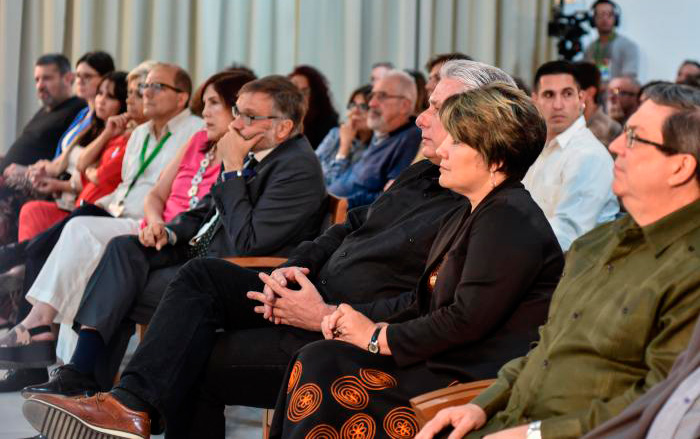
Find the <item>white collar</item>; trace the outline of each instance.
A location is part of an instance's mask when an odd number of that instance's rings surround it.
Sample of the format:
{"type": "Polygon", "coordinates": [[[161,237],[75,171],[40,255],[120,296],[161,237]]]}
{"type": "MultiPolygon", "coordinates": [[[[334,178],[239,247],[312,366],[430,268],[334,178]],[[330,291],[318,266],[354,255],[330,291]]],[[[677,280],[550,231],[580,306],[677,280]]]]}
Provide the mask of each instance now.
{"type": "Polygon", "coordinates": [[[586,128],[586,123],[585,119],[583,115],[582,115],[573,122],[566,130],[555,137],[547,146],[552,145],[556,142],[561,148],[566,148],[576,134],[581,130],[586,128]]]}
{"type": "MultiPolygon", "coordinates": [[[[191,116],[191,112],[189,108],[185,108],[185,109],[170,119],[164,126],[162,132],[163,134],[169,132],[167,131],[174,132],[178,127],[178,126],[191,116]]],[[[153,126],[153,121],[149,120],[146,124],[149,135],[150,134],[155,138],[157,138],[154,131],[153,126]]]]}

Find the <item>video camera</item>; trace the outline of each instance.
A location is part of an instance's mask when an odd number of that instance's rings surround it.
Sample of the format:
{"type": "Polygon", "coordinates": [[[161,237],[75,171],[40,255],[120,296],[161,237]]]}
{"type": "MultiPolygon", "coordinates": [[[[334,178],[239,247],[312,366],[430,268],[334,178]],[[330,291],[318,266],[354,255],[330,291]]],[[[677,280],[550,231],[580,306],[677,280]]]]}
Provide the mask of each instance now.
{"type": "Polygon", "coordinates": [[[590,21],[588,11],[578,11],[568,15],[564,13],[564,0],[560,0],[559,5],[553,7],[552,18],[548,25],[548,36],[558,38],[559,40],[557,47],[559,55],[567,60],[572,60],[575,55],[582,51],[581,37],[587,34],[588,30],[581,25],[590,21]]]}

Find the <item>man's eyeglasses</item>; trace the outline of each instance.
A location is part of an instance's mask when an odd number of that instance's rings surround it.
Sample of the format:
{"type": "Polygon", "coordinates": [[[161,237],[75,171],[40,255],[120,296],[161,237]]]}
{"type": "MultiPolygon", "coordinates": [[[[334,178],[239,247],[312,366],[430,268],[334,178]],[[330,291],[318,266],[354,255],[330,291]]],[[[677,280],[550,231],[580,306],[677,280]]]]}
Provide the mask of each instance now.
{"type": "Polygon", "coordinates": [[[249,126],[255,121],[263,120],[280,119],[280,116],[254,116],[242,113],[239,110],[235,103],[232,107],[232,115],[236,118],[242,118],[244,125],[249,126]]]}
{"type": "Polygon", "coordinates": [[[629,91],[622,90],[618,88],[613,88],[609,90],[612,95],[619,97],[627,97],[632,98],[632,97],[636,98],[637,97],[637,93],[629,91]]]}
{"type": "Polygon", "coordinates": [[[176,87],[167,84],[156,82],[146,83],[139,84],[139,91],[143,94],[150,88],[154,93],[158,93],[165,89],[169,89],[179,93],[185,92],[184,91],[176,87]]]}
{"type": "Polygon", "coordinates": [[[347,110],[352,110],[356,108],[357,108],[361,111],[368,111],[369,107],[370,106],[366,103],[362,103],[358,104],[354,102],[350,102],[346,105],[347,110]]]}
{"type": "Polygon", "coordinates": [[[368,102],[375,98],[380,102],[382,102],[388,99],[407,99],[405,96],[388,94],[384,92],[380,91],[381,92],[371,92],[368,96],[368,102]]]}
{"type": "Polygon", "coordinates": [[[652,141],[645,139],[640,137],[635,134],[635,128],[625,127],[624,131],[626,139],[626,146],[629,150],[634,148],[634,143],[637,142],[653,146],[663,153],[669,155],[677,154],[679,152],[677,150],[671,147],[652,141]]]}

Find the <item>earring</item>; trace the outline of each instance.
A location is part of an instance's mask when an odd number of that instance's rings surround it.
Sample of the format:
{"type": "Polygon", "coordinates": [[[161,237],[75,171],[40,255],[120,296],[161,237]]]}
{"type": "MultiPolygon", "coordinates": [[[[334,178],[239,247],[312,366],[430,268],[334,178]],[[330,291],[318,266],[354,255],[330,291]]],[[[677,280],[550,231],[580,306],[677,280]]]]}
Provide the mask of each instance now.
{"type": "Polygon", "coordinates": [[[496,187],[494,171],[491,171],[490,174],[490,178],[492,189],[496,189],[494,188],[496,187]]]}

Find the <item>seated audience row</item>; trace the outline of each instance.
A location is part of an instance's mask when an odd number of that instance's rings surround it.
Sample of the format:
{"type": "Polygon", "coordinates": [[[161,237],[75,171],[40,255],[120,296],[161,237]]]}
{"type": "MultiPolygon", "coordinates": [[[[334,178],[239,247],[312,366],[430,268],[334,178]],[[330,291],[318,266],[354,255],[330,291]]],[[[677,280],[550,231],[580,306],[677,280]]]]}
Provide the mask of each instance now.
{"type": "MultiPolygon", "coordinates": [[[[332,111],[325,78],[312,67],[301,66],[286,78],[273,76],[257,80],[241,70],[214,75],[197,91],[207,129],[177,140],[168,159],[152,166],[188,104],[192,84],[178,66],[157,63],[137,90],[143,90],[145,123],[125,142],[126,115],[112,114],[125,74],[108,74],[95,83],[97,96],[68,133],[82,131],[49,162],[7,168],[13,188],[50,186],[68,194],[90,182],[105,195],[111,183],[90,180],[100,165],[118,169],[119,149],[125,157],[114,193],[93,204],[62,203],[74,212],[56,209],[56,202],[32,202],[24,207],[34,238],[0,249],[0,270],[26,262],[25,294],[34,307],[25,306],[18,323],[0,341],[0,367],[12,368],[0,389],[23,389],[27,419],[48,437],[68,437],[59,425],[73,425],[120,437],[146,437],[164,424],[167,437],[223,437],[223,404],[278,406],[271,435],[280,438],[365,430],[394,437],[395,417],[400,417],[401,433],[429,437],[451,423],[454,437],[491,434],[495,437],[578,437],[614,416],[666,375],[677,355],[685,348],[698,313],[694,272],[697,228],[690,222],[700,195],[692,127],[698,123],[699,91],[665,83],[644,88],[644,102],[635,114],[642,90],[630,77],[612,78],[606,110],[625,124],[625,132],[610,144],[616,165],[586,125],[606,121],[598,136],[611,142],[615,125],[597,106],[599,80],[586,63],[548,62],[537,70],[532,101],[514,89],[512,79],[496,68],[444,55],[429,106],[412,126],[418,98],[415,79],[403,72],[384,68],[370,90],[359,89],[350,97],[349,121],[329,133],[314,156],[304,134],[329,132],[307,112],[317,88],[332,111]],[[470,404],[442,411],[421,433],[407,402],[410,397],[460,381],[496,377],[498,382],[470,404]],[[149,323],[150,329],[118,385],[109,393],[78,401],[58,397],[109,390],[135,322],[149,323]],[[325,178],[330,192],[346,196],[352,208],[346,221],[316,238],[324,210],[325,193],[320,163],[326,163],[325,178]],[[291,253],[290,261],[268,275],[206,257],[291,253]],[[72,359],[47,382],[46,366],[55,361],[56,322],[62,323],[58,355],[72,359]],[[569,387],[551,383],[574,366],[580,371],[569,387]],[[46,175],[65,167],[73,175],[67,184],[46,175]],[[618,212],[617,194],[631,215],[609,224],[618,212]],[[548,310],[538,346],[524,356],[548,310]],[[120,136],[122,144],[107,157],[101,148],[120,136]],[[561,280],[561,249],[570,250],[567,269],[561,280]],[[425,159],[401,172],[414,159],[420,141],[425,159]],[[150,167],[149,182],[131,194],[150,167]],[[70,252],[86,236],[85,253],[70,252]],[[147,154],[150,135],[162,140],[147,154]],[[626,284],[631,272],[637,275],[634,289],[626,284]],[[608,377],[605,386],[597,385],[601,372],[608,377]],[[588,362],[581,362],[580,351],[589,351],[588,362]],[[167,214],[170,201],[179,205],[167,214]]],[[[631,418],[658,411],[640,403],[601,427],[601,431],[628,432],[631,418]]],[[[664,387],[672,390],[693,371],[681,357],[679,377],[664,387]]],[[[657,408],[669,390],[649,396],[657,408]]],[[[663,430],[659,420],[650,431],[663,430]]]]}
{"type": "MultiPolygon", "coordinates": [[[[271,275],[285,284],[299,278],[302,271],[310,275],[320,292],[307,288],[298,304],[304,316],[284,315],[294,327],[274,325],[255,313],[255,302],[244,297],[248,290],[263,291],[264,284],[256,273],[216,259],[197,259],[186,264],[168,288],[143,342],[123,377],[122,387],[130,394],[158,409],[149,410],[151,415],[165,417],[169,435],[206,435],[207,430],[223,436],[223,418],[218,422],[210,422],[212,416],[221,417],[223,412],[209,409],[213,396],[219,404],[230,403],[273,406],[290,356],[298,347],[320,338],[321,318],[335,308],[325,304],[321,297],[334,303],[366,303],[412,290],[418,282],[428,257],[428,251],[439,229],[438,219],[465,207],[466,199],[437,185],[439,158],[435,151],[445,136],[434,105],[420,117],[418,123],[431,138],[424,144],[424,154],[436,163],[425,160],[406,172],[372,208],[363,207],[351,210],[345,224],[333,227],[320,238],[303,244],[293,252],[286,268],[279,269],[271,275]],[[210,356],[216,363],[217,374],[224,379],[215,384],[199,383],[195,380],[207,366],[210,356]],[[216,391],[215,395],[203,394],[201,399],[188,400],[188,395],[197,395],[199,386],[216,391]],[[125,384],[147,380],[150,391],[125,384]],[[194,416],[182,416],[181,410],[199,414],[194,416]],[[228,331],[222,334],[215,332],[220,326],[228,331]],[[155,370],[166,380],[150,375],[155,370]],[[151,351],[160,348],[168,350],[162,354],[151,351]],[[167,361],[154,367],[150,362],[167,361]],[[248,343],[252,335],[259,343],[248,343]],[[227,355],[213,355],[213,350],[227,355]]],[[[510,80],[503,72],[488,66],[475,63],[456,66],[444,75],[452,77],[445,83],[444,97],[473,86],[481,81],[510,80]]],[[[47,386],[56,393],[56,387],[70,379],[55,379],[47,386]]],[[[82,390],[83,381],[73,380],[75,393],[82,390]]],[[[277,305],[284,306],[285,301],[281,299],[277,305]]]]}

